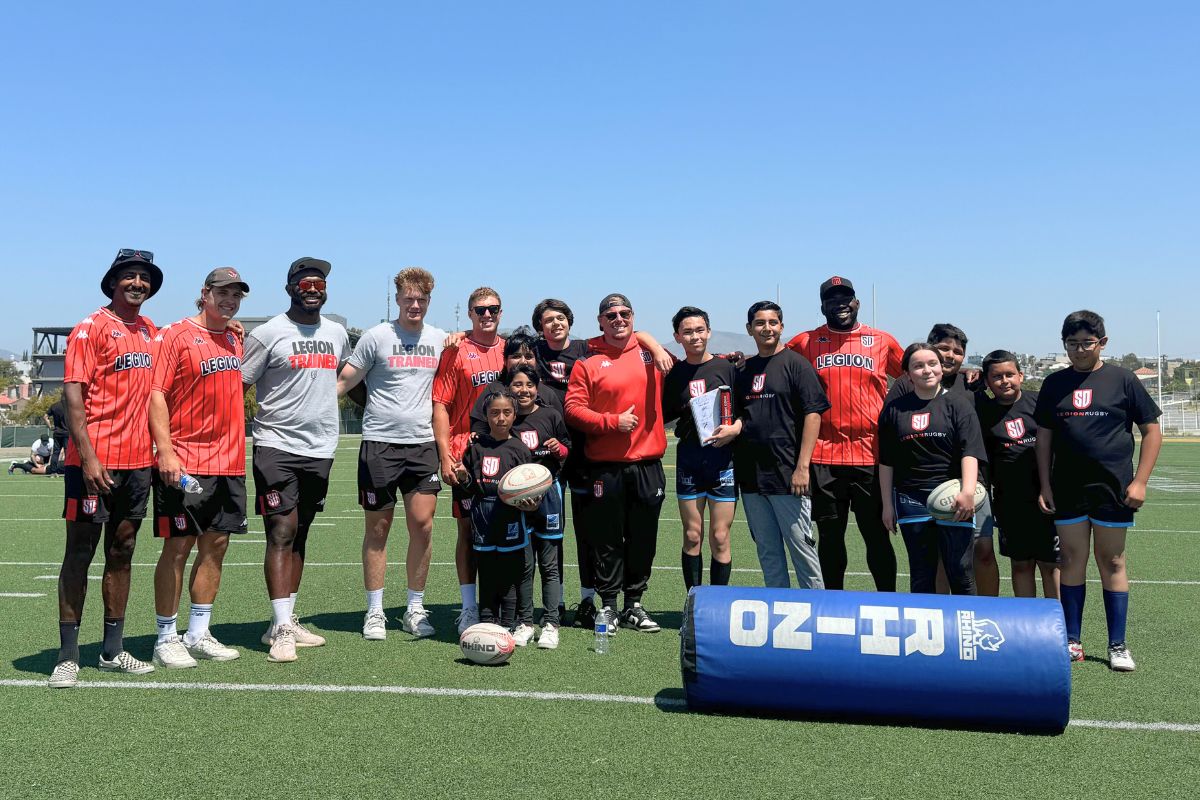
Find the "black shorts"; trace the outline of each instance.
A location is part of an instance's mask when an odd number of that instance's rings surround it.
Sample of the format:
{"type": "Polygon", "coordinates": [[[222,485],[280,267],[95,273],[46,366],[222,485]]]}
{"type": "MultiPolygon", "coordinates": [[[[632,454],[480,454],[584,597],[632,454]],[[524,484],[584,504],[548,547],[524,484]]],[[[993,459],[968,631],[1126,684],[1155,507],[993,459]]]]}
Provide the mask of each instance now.
{"type": "Polygon", "coordinates": [[[810,488],[812,504],[812,520],[817,521],[836,519],[846,515],[853,505],[855,512],[880,518],[882,514],[882,505],[875,466],[855,465],[834,465],[813,463],[810,468],[810,488]]]}
{"type": "Polygon", "coordinates": [[[737,494],[732,457],[732,447],[703,446],[696,442],[680,440],[676,449],[676,492],[678,500],[694,500],[704,498],[719,502],[736,502],[737,494]]]}
{"type": "Polygon", "coordinates": [[[365,510],[376,511],[394,507],[398,496],[406,498],[413,494],[437,495],[440,490],[439,461],[435,443],[400,444],[364,441],[360,445],[358,468],[359,503],[365,510]]]}
{"type": "Polygon", "coordinates": [[[64,469],[64,501],[63,518],[70,522],[102,524],[112,520],[143,520],[146,515],[151,483],[151,467],[131,470],[108,470],[114,482],[108,494],[87,495],[81,467],[68,465],[64,469]]]}
{"type": "Polygon", "coordinates": [[[259,514],[265,516],[288,513],[297,509],[302,517],[324,510],[330,471],[334,459],[318,459],[292,454],[275,448],[254,446],[252,464],[256,493],[256,507],[259,514]]]}
{"type": "Polygon", "coordinates": [[[1044,563],[1058,563],[1060,552],[1057,530],[1053,517],[1040,512],[1036,498],[1025,498],[1021,501],[1013,500],[997,501],[993,507],[995,525],[999,530],[999,548],[1001,555],[1019,561],[1034,560],[1044,563]]]}
{"type": "Polygon", "coordinates": [[[163,538],[200,535],[210,531],[232,534],[245,533],[247,529],[245,476],[193,476],[204,490],[199,494],[189,494],[175,486],[166,486],[156,469],[153,479],[155,524],[154,531],[156,537],[163,538]]]}
{"type": "Polygon", "coordinates": [[[1079,486],[1062,486],[1057,483],[1053,486],[1056,525],[1065,525],[1086,521],[1104,527],[1129,528],[1134,526],[1135,509],[1126,506],[1113,488],[1106,484],[1090,484],[1079,486]]]}

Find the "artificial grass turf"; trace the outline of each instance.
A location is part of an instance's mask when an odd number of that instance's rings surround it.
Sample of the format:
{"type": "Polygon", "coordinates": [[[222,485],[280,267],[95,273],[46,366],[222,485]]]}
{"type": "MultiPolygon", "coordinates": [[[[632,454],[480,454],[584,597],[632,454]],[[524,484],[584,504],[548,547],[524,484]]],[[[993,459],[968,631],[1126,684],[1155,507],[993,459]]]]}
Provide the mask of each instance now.
{"type": "MultiPolygon", "coordinates": [[[[205,690],[48,689],[0,686],[4,717],[0,794],[13,797],[80,796],[152,797],[218,794],[244,796],[616,796],[791,796],[928,797],[955,791],[1010,797],[1108,790],[1130,796],[1179,796],[1200,779],[1200,733],[1071,729],[1057,737],[688,714],[672,706],[399,695],[233,692],[205,690]]],[[[84,681],[382,685],[618,694],[676,699],[681,695],[676,632],[684,592],[678,566],[679,523],[672,497],[664,507],[656,570],[646,602],[667,629],[656,635],[621,632],[607,657],[589,652],[590,631],[565,630],[559,651],[520,650],[505,668],[478,668],[461,663],[452,627],[458,599],[453,562],[454,529],[445,496],[435,525],[434,563],[426,596],[440,634],[433,641],[413,641],[393,626],[385,643],[362,642],[361,523],[353,483],[356,443],[346,439],[338,454],[327,512],[314,530],[298,612],[331,641],[326,648],[302,650],[295,665],[269,665],[259,639],[269,611],[261,574],[261,533],[231,547],[213,621],[216,636],[244,650],[238,662],[117,679],[94,670],[100,630],[99,581],[92,581],[84,623],[84,681]]],[[[1200,723],[1200,699],[1192,689],[1200,636],[1194,628],[1200,577],[1193,545],[1200,529],[1200,445],[1169,443],[1160,462],[1165,468],[1129,541],[1129,569],[1134,581],[1192,581],[1184,584],[1133,584],[1129,640],[1140,667],[1131,675],[1112,674],[1103,662],[1105,635],[1099,584],[1090,583],[1084,637],[1090,660],[1073,668],[1072,718],[1200,723]]],[[[0,598],[0,679],[46,679],[56,651],[55,580],[62,547],[61,480],[0,475],[0,592],[42,592],[42,598],[0,598]]],[[[126,629],[129,650],[148,659],[153,641],[152,568],[159,548],[146,527],[139,541],[126,629]]],[[[743,523],[733,533],[736,583],[761,584],[752,544],[743,523]]],[[[403,601],[403,566],[389,568],[387,607],[393,622],[403,601]]],[[[866,572],[861,544],[852,527],[848,537],[851,571],[866,572]]],[[[393,536],[390,560],[402,561],[406,538],[401,528],[393,536]]],[[[568,601],[577,599],[576,569],[566,569],[568,601]]],[[[849,576],[847,588],[869,590],[869,576],[849,576]]],[[[901,571],[906,571],[902,545],[895,540],[901,571]]]]}

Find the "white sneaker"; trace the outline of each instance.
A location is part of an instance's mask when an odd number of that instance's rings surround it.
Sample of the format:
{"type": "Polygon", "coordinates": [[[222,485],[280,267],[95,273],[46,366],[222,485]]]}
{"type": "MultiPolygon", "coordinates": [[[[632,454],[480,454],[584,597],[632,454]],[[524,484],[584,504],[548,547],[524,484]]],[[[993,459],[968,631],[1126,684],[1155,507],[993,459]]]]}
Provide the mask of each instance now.
{"type": "Polygon", "coordinates": [[[542,626],[541,632],[538,638],[538,649],[557,649],[559,642],[559,634],[557,626],[551,624],[547,624],[542,626]]]}
{"type": "Polygon", "coordinates": [[[526,646],[533,638],[536,631],[532,626],[521,623],[517,627],[512,633],[514,641],[517,646],[526,646]]]}
{"type": "Polygon", "coordinates": [[[273,644],[275,625],[271,622],[260,638],[261,643],[269,647],[273,644]]]}
{"type": "Polygon", "coordinates": [[[192,656],[184,645],[179,635],[175,635],[168,639],[155,644],[152,660],[155,665],[168,669],[180,669],[197,667],[197,662],[192,656]]]}
{"type": "Polygon", "coordinates": [[[1135,670],[1136,664],[1125,643],[1121,643],[1110,645],[1109,649],[1110,669],[1123,672],[1131,672],[1135,670]]]}
{"type": "Polygon", "coordinates": [[[402,626],[405,631],[418,638],[434,636],[435,630],[429,621],[429,615],[426,609],[420,606],[407,608],[402,619],[402,626]]]}
{"type": "Polygon", "coordinates": [[[362,630],[362,635],[365,640],[374,641],[381,641],[386,640],[386,616],[382,610],[370,610],[365,614],[362,630]]]}
{"type": "Polygon", "coordinates": [[[48,688],[67,688],[74,687],[79,683],[77,678],[80,668],[79,664],[75,661],[71,660],[64,660],[56,665],[47,683],[48,688]]]}
{"type": "Polygon", "coordinates": [[[295,632],[291,625],[283,624],[275,628],[271,646],[268,656],[268,661],[278,663],[292,662],[297,661],[295,632]]]}
{"type": "Polygon", "coordinates": [[[214,660],[220,662],[235,660],[240,657],[240,652],[236,649],[221,643],[208,631],[196,644],[187,645],[186,638],[183,644],[188,654],[196,659],[214,660]]]}
{"type": "Polygon", "coordinates": [[[478,607],[463,608],[460,613],[456,618],[458,632],[460,636],[466,630],[479,622],[479,614],[478,607]]]}
{"type": "Polygon", "coordinates": [[[103,671],[140,675],[149,673],[154,671],[154,666],[136,658],[126,651],[123,651],[111,660],[106,659],[102,652],[99,658],[98,668],[103,671]]]}
{"type": "Polygon", "coordinates": [[[326,640],[323,636],[313,633],[301,624],[297,616],[293,614],[291,617],[291,624],[294,634],[296,647],[319,647],[326,644],[326,640]]]}

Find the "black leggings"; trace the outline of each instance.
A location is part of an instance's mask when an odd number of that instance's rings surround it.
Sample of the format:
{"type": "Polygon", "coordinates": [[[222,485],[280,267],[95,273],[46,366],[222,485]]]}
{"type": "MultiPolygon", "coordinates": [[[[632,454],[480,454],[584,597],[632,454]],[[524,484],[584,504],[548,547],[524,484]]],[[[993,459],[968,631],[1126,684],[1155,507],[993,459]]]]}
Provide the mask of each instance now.
{"type": "Polygon", "coordinates": [[[914,593],[935,593],[938,559],[943,563],[952,595],[975,595],[973,544],[975,531],[973,527],[941,525],[933,521],[900,524],[910,563],[910,591],[914,593]]]}
{"type": "Polygon", "coordinates": [[[560,622],[559,611],[563,595],[561,576],[562,539],[548,539],[531,536],[524,552],[524,570],[518,594],[519,613],[517,618],[522,624],[533,625],[534,619],[534,605],[533,586],[535,567],[540,567],[542,594],[544,609],[542,624],[559,626],[560,622]]]}
{"type": "Polygon", "coordinates": [[[524,570],[525,555],[523,549],[508,552],[475,551],[478,570],[478,585],[480,621],[498,624],[510,628],[515,624],[517,606],[517,592],[524,570]]]}

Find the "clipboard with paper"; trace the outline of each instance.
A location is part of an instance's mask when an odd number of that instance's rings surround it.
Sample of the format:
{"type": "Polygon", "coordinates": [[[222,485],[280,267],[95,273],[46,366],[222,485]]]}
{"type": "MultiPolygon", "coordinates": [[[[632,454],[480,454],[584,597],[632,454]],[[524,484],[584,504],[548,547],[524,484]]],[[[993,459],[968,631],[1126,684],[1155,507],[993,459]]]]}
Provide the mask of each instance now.
{"type": "Polygon", "coordinates": [[[711,444],[708,440],[719,425],[732,423],[732,397],[730,387],[723,385],[695,397],[690,398],[689,405],[700,442],[705,446],[711,444]]]}

